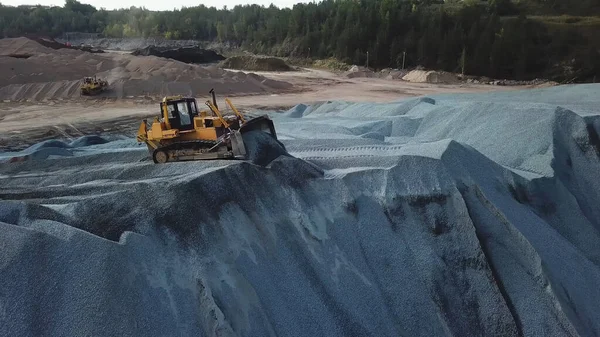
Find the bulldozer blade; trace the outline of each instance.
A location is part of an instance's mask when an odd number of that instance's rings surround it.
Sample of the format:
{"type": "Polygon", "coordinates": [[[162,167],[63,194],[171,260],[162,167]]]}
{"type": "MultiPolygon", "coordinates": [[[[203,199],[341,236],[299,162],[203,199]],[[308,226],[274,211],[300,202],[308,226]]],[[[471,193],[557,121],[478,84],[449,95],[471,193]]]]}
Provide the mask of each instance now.
{"type": "Polygon", "coordinates": [[[251,131],[260,131],[268,133],[272,135],[277,140],[277,135],[275,129],[273,121],[267,116],[263,115],[248,121],[239,129],[240,133],[245,133],[251,131]]]}
{"type": "Polygon", "coordinates": [[[245,159],[247,155],[245,144],[241,133],[237,131],[233,131],[231,135],[231,141],[232,151],[235,158],[245,159]]]}

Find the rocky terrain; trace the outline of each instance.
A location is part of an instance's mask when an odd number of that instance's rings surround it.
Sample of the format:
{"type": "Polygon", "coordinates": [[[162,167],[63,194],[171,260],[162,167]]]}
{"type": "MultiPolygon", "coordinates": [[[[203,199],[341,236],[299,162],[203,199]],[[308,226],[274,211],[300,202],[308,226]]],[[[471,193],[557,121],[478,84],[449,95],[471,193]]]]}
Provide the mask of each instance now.
{"type": "MultiPolygon", "coordinates": [[[[246,336],[600,336],[600,178],[600,119],[598,85],[576,85],[530,90],[472,94],[434,94],[384,103],[332,101],[294,107],[285,111],[254,111],[272,116],[282,146],[267,162],[213,161],[156,165],[131,135],[88,136],[42,142],[21,151],[0,154],[0,336],[26,335],[165,336],[175,335],[246,336]]],[[[262,146],[259,139],[248,146],[262,146]]]]}

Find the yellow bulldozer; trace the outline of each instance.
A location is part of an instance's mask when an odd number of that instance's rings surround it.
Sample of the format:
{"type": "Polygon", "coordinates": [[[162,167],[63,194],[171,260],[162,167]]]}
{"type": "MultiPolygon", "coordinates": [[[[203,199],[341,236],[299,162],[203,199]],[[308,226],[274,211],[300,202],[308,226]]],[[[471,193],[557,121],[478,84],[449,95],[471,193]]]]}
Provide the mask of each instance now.
{"type": "Polygon", "coordinates": [[[224,99],[233,112],[233,115],[224,115],[218,107],[214,90],[210,90],[213,99],[205,102],[208,110],[199,110],[196,99],[192,97],[174,96],[164,97],[160,105],[160,116],[156,117],[149,123],[146,119],[142,121],[137,134],[137,142],[146,144],[154,163],[163,163],[179,161],[221,159],[247,159],[247,152],[242,135],[247,132],[259,130],[267,133],[277,141],[277,136],[272,120],[266,115],[248,120],[238,110],[229,99],[224,99]]]}
{"type": "Polygon", "coordinates": [[[80,91],[81,95],[86,95],[86,96],[99,94],[108,88],[108,82],[105,80],[99,79],[95,76],[91,77],[84,77],[80,86],[80,91]]]}

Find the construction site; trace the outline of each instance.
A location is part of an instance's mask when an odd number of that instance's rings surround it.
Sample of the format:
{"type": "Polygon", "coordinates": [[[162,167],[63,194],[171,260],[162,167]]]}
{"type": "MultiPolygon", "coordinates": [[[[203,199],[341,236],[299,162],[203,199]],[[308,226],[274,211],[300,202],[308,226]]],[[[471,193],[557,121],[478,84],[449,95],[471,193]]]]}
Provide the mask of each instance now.
{"type": "Polygon", "coordinates": [[[172,49],[138,45],[139,50],[101,50],[64,47],[22,37],[0,39],[0,336],[600,336],[600,85],[538,81],[507,83],[469,79],[459,74],[423,69],[389,69],[377,71],[359,65],[343,71],[287,65],[278,59],[279,68],[259,71],[241,69],[262,63],[251,57],[229,59],[215,52],[179,49],[186,59],[176,60],[172,49]]]}

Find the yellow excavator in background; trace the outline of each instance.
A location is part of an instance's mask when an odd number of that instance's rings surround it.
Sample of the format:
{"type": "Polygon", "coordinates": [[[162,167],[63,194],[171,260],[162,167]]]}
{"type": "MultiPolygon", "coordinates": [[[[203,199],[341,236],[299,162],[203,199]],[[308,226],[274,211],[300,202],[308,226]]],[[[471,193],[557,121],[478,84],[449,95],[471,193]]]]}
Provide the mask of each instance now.
{"type": "Polygon", "coordinates": [[[95,76],[91,77],[84,77],[80,86],[80,91],[81,95],[95,95],[100,93],[108,88],[108,82],[105,80],[99,79],[95,76]]]}
{"type": "Polygon", "coordinates": [[[155,118],[150,124],[146,119],[142,121],[137,134],[137,141],[147,145],[152,158],[155,163],[162,163],[178,161],[218,159],[247,159],[247,153],[242,134],[250,131],[257,130],[268,133],[276,140],[277,136],[272,120],[266,115],[247,120],[228,99],[224,99],[235,115],[223,115],[218,107],[214,90],[210,90],[213,99],[205,102],[209,110],[199,110],[195,98],[191,97],[175,96],[164,97],[160,105],[160,116],[155,118]]]}

